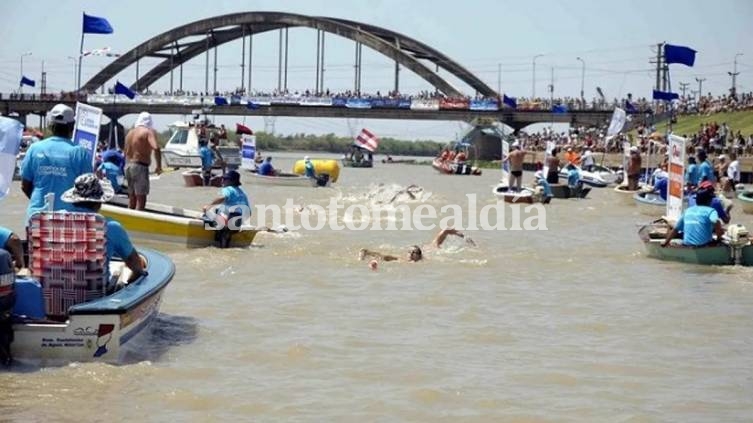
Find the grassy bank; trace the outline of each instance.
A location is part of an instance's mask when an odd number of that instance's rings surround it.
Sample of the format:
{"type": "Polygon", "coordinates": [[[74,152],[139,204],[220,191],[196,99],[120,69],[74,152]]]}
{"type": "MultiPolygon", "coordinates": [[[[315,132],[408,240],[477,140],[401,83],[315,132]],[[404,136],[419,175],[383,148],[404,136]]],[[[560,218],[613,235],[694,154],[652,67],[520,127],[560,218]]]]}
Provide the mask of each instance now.
{"type": "MultiPolygon", "coordinates": [[[[720,125],[725,122],[734,132],[741,131],[745,137],[753,133],[753,111],[741,111],[739,112],[721,113],[713,114],[708,116],[700,115],[686,115],[678,117],[678,122],[672,125],[672,131],[676,134],[682,136],[689,136],[698,131],[701,124],[715,122],[720,125]]],[[[657,131],[662,132],[667,130],[668,121],[663,121],[656,125],[657,131]]],[[[636,135],[635,131],[631,131],[634,137],[636,135]]]]}

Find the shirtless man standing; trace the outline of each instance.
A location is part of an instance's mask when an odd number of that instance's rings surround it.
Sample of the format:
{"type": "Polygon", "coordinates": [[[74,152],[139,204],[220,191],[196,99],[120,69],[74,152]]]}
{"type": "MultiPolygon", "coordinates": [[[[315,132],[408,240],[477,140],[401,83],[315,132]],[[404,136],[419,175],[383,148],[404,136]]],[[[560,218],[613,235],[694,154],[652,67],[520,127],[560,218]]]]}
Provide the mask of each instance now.
{"type": "Polygon", "coordinates": [[[161,151],[156,139],[151,116],[148,112],[141,112],[138,117],[134,128],[128,131],[125,141],[125,151],[126,161],[125,176],[128,184],[129,200],[129,209],[144,210],[150,186],[149,181],[149,168],[151,164],[151,154],[154,150],[156,165],[155,173],[159,175],[162,171],[161,162],[161,151]]]}
{"type": "Polygon", "coordinates": [[[641,170],[641,158],[640,151],[637,146],[630,147],[630,155],[628,163],[628,170],[627,174],[628,178],[628,191],[634,191],[638,190],[639,186],[639,178],[641,170]]]}
{"type": "Polygon", "coordinates": [[[510,166],[510,172],[508,185],[510,189],[514,189],[516,191],[521,191],[522,186],[523,163],[526,153],[519,145],[516,141],[512,146],[512,150],[505,160],[509,160],[510,166]]]}

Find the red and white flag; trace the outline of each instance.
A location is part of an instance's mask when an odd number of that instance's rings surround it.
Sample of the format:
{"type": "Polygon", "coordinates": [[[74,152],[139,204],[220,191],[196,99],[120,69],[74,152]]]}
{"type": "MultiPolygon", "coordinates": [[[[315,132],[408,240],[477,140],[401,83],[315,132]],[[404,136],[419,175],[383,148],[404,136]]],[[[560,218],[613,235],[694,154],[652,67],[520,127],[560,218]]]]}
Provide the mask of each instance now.
{"type": "Polygon", "coordinates": [[[361,132],[355,139],[354,145],[358,146],[371,152],[375,152],[378,147],[379,141],[378,137],[365,128],[363,128],[361,132]]]}

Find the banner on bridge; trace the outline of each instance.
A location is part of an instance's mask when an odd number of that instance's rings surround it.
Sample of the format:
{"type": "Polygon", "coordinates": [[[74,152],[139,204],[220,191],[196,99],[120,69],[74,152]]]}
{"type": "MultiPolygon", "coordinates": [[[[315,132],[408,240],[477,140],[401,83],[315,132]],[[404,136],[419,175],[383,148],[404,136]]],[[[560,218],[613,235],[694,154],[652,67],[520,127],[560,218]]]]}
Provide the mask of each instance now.
{"type": "Polygon", "coordinates": [[[458,99],[442,98],[439,104],[439,108],[443,110],[469,110],[469,101],[466,99],[458,99]]]}
{"type": "Polygon", "coordinates": [[[497,111],[499,108],[499,103],[495,100],[488,100],[471,100],[469,106],[470,110],[481,111],[497,111]]]}
{"type": "Polygon", "coordinates": [[[333,102],[331,98],[327,97],[304,97],[300,99],[299,104],[303,106],[332,106],[333,102]]]}
{"type": "Polygon", "coordinates": [[[371,109],[371,102],[369,99],[361,98],[349,98],[346,102],[346,107],[356,109],[371,109]]]}
{"type": "Polygon", "coordinates": [[[438,99],[411,99],[411,110],[421,110],[434,111],[438,111],[440,103],[438,99]]]}

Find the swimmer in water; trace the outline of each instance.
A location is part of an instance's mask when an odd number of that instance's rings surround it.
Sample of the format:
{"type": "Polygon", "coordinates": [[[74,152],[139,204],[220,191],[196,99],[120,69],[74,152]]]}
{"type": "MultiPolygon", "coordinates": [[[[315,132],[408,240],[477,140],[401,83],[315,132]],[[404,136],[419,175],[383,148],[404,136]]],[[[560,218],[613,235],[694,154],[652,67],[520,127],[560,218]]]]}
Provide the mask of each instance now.
{"type": "MultiPolygon", "coordinates": [[[[423,253],[421,247],[417,245],[413,245],[409,251],[407,257],[402,258],[396,255],[384,254],[379,252],[366,249],[361,249],[359,252],[359,260],[363,260],[370,257],[387,262],[392,261],[400,261],[417,262],[423,260],[423,253]]],[[[453,235],[463,239],[471,246],[475,246],[476,245],[471,238],[456,229],[449,228],[442,230],[437,234],[431,244],[441,249],[441,246],[449,235],[453,235]]]]}

